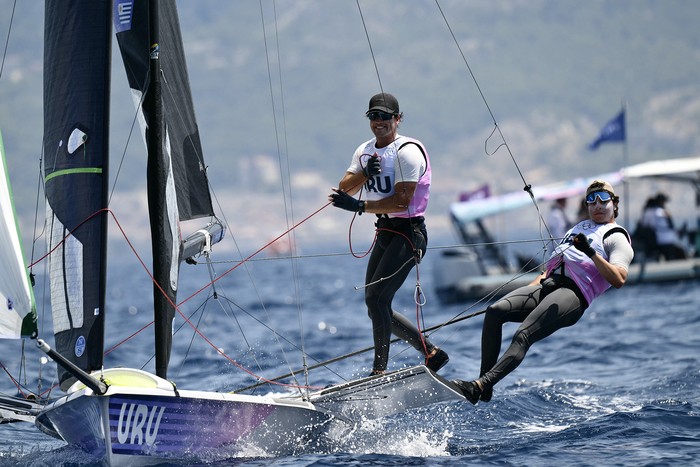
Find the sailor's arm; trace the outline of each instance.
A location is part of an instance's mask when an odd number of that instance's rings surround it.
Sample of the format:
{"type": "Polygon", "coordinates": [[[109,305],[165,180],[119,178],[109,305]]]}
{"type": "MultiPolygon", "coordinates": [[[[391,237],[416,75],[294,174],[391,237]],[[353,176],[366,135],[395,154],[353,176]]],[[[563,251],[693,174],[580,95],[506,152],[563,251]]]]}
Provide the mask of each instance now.
{"type": "Polygon", "coordinates": [[[339,183],[338,188],[351,196],[358,192],[367,179],[363,172],[354,173],[350,172],[346,172],[344,176],[339,183]]]}
{"type": "Polygon", "coordinates": [[[628,274],[628,268],[634,256],[634,251],[626,235],[621,232],[615,232],[604,240],[604,247],[608,256],[607,261],[598,254],[593,255],[591,258],[602,276],[615,288],[620,288],[625,284],[628,274]]]}
{"type": "Polygon", "coordinates": [[[377,214],[386,214],[406,211],[415,192],[417,184],[416,182],[397,182],[394,187],[394,195],[379,200],[369,201],[365,201],[365,212],[377,214]]]}
{"type": "Polygon", "coordinates": [[[625,284],[628,273],[627,269],[617,265],[612,264],[604,259],[603,257],[596,253],[591,258],[596,267],[605,280],[610,283],[612,287],[620,288],[625,284]]]}

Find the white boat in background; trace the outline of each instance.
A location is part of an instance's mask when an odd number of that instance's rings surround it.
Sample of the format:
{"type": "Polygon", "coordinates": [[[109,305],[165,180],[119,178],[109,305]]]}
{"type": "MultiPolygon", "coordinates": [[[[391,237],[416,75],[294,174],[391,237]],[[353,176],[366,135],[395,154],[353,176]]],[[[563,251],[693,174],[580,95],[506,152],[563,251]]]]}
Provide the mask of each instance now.
{"type": "MultiPolygon", "coordinates": [[[[456,386],[421,365],[318,389],[306,383],[295,384],[293,394],[249,395],[242,393],[265,383],[227,392],[195,388],[181,388],[167,378],[181,262],[210,254],[212,246],[224,238],[224,227],[214,214],[190,91],[175,1],[47,0],[45,5],[44,110],[44,189],[46,195],[50,286],[55,347],[49,346],[47,336],[37,336],[36,319],[25,263],[22,257],[8,189],[0,191],[3,229],[0,233],[3,268],[0,283],[0,294],[8,309],[0,317],[0,333],[7,338],[37,338],[37,346],[58,363],[60,387],[66,394],[52,401],[0,395],[0,422],[33,421],[40,430],[81,449],[108,465],[146,465],[230,457],[241,449],[259,448],[269,455],[300,453],[310,444],[314,446],[328,429],[352,431],[358,421],[379,418],[440,402],[465,400],[456,386]],[[133,368],[103,368],[105,316],[111,305],[106,299],[106,251],[109,201],[108,152],[112,23],[116,33],[148,149],[148,193],[153,255],[156,374],[133,368]],[[203,226],[183,240],[180,234],[181,221],[204,219],[203,226]]],[[[308,368],[302,355],[305,367],[298,373],[306,375],[308,368]]]]}
{"type": "MultiPolygon", "coordinates": [[[[562,198],[582,197],[588,185],[594,180],[605,180],[616,186],[637,180],[655,178],[689,184],[695,192],[696,209],[700,209],[700,157],[683,158],[651,161],[629,166],[616,171],[589,177],[582,177],[532,188],[532,197],[525,190],[496,196],[479,196],[474,199],[453,203],[450,207],[450,216],[462,246],[443,250],[436,262],[434,273],[435,291],[441,301],[447,303],[495,298],[529,283],[540,273],[544,255],[536,257],[520,257],[515,261],[507,255],[504,243],[498,242],[486,225],[486,218],[502,215],[513,216],[515,211],[533,204],[533,200],[549,202],[562,198]]],[[[695,253],[700,250],[700,235],[695,235],[695,243],[689,251],[689,258],[669,261],[652,261],[645,258],[643,252],[636,250],[635,259],[629,270],[628,284],[684,280],[700,278],[700,260],[695,253]]],[[[549,242],[549,236],[538,241],[543,253],[549,242]]],[[[629,226],[630,235],[635,230],[629,226]]],[[[700,226],[700,212],[697,219],[700,226]]]]}

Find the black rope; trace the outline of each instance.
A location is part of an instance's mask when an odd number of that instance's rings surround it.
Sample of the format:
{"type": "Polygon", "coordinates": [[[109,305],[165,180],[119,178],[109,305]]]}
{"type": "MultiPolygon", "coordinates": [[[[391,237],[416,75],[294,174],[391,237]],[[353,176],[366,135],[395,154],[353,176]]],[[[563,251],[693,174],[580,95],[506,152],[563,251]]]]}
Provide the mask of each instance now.
{"type": "MultiPolygon", "coordinates": [[[[336,357],[324,361],[308,367],[308,371],[314,369],[321,367],[373,350],[375,346],[371,346],[358,350],[336,357]]],[[[446,322],[421,330],[422,333],[427,333],[431,331],[437,330],[456,323],[482,314],[486,312],[485,309],[460,317],[454,318],[446,322]]],[[[259,387],[266,384],[293,376],[303,370],[296,370],[298,371],[279,376],[233,391],[231,393],[238,393],[259,387]]],[[[393,338],[389,343],[395,343],[401,341],[401,338],[393,338]]]]}

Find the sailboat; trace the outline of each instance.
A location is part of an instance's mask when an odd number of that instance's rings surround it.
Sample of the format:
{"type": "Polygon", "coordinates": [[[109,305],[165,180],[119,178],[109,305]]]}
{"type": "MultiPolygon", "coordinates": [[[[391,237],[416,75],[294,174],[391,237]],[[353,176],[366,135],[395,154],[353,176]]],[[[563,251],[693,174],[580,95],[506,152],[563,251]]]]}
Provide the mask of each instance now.
{"type": "MultiPolygon", "coordinates": [[[[12,407],[16,420],[32,419],[40,430],[82,450],[109,465],[146,465],[234,452],[242,447],[257,446],[272,455],[298,452],[308,440],[317,438],[338,424],[349,429],[360,420],[378,418],[439,402],[464,400],[458,387],[421,365],[311,391],[305,390],[289,395],[247,395],[240,391],[220,392],[181,388],[167,378],[181,262],[206,253],[224,237],[224,228],[214,215],[190,91],[175,0],[84,0],[68,2],[47,0],[45,5],[44,108],[44,179],[47,208],[49,270],[55,345],[54,349],[40,335],[36,345],[58,364],[60,386],[65,395],[47,403],[23,404],[19,399],[1,398],[0,407],[12,407]],[[110,311],[106,298],[107,227],[109,223],[108,152],[112,21],[144,133],[148,153],[147,172],[149,211],[153,253],[155,374],[136,368],[103,368],[105,315],[110,311]],[[185,239],[181,239],[180,222],[206,219],[205,225],[185,239]]],[[[24,283],[24,294],[15,307],[26,309],[6,334],[35,335],[35,329],[13,329],[32,321],[32,307],[24,303],[32,290],[24,283]]],[[[19,260],[16,276],[27,278],[19,260]]]]}
{"type": "MultiPolygon", "coordinates": [[[[616,171],[585,177],[578,177],[532,188],[532,197],[523,190],[492,196],[475,195],[470,199],[453,203],[450,207],[450,217],[463,246],[443,251],[434,270],[436,293],[443,303],[447,303],[494,298],[528,284],[541,273],[540,261],[527,257],[513,261],[486,225],[486,219],[508,214],[540,201],[549,202],[562,198],[581,198],[589,184],[594,180],[605,180],[616,186],[645,179],[657,179],[686,184],[692,187],[700,204],[700,157],[688,157],[676,159],[655,160],[628,166],[616,171]]],[[[635,261],[629,268],[627,284],[674,281],[700,278],[700,257],[657,262],[648,261],[637,251],[635,261]]],[[[546,247],[549,239],[538,243],[546,247]]],[[[636,250],[640,247],[633,242],[636,250]]],[[[696,243],[700,237],[696,236],[696,243]]]]}

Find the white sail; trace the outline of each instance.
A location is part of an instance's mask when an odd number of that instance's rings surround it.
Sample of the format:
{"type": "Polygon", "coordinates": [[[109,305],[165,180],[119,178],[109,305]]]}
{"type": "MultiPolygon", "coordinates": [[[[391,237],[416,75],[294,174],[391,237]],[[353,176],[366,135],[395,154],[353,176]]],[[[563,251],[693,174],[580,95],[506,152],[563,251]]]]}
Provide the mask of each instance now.
{"type": "Polygon", "coordinates": [[[2,137],[0,133],[0,156],[2,160],[0,167],[0,263],[2,267],[0,271],[0,338],[18,338],[29,335],[36,330],[36,308],[23,256],[19,231],[16,219],[10,182],[6,164],[2,137]]]}

